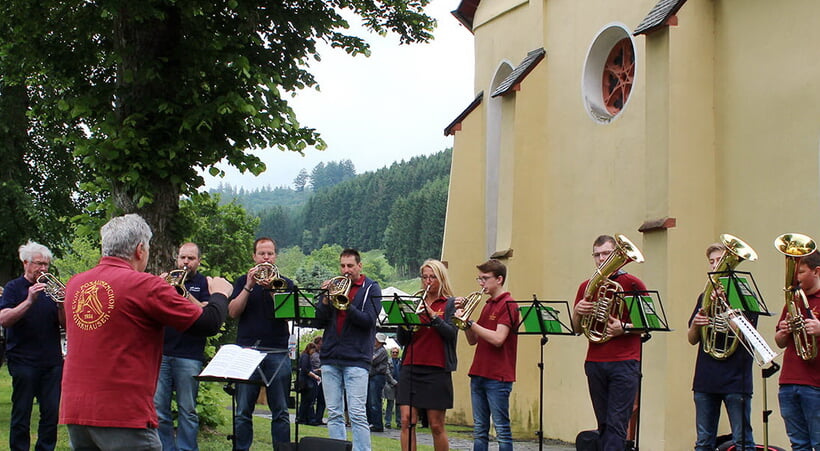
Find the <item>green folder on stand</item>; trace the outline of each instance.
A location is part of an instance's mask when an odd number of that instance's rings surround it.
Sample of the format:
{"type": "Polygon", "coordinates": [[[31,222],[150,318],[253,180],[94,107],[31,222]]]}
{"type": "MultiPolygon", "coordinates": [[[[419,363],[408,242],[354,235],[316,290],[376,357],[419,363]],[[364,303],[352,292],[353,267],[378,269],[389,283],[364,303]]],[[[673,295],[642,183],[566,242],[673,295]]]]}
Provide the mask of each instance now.
{"type": "Polygon", "coordinates": [[[314,294],[302,292],[297,303],[297,297],[295,292],[283,292],[279,293],[274,293],[273,297],[274,303],[274,317],[278,319],[297,319],[296,310],[298,304],[299,312],[298,318],[305,319],[313,319],[317,316],[314,302],[313,304],[314,294]]]}
{"type": "Polygon", "coordinates": [[[545,306],[526,305],[519,307],[520,315],[522,319],[522,325],[525,333],[553,333],[557,334],[562,332],[562,327],[559,318],[559,311],[551,307],[545,306]]]}

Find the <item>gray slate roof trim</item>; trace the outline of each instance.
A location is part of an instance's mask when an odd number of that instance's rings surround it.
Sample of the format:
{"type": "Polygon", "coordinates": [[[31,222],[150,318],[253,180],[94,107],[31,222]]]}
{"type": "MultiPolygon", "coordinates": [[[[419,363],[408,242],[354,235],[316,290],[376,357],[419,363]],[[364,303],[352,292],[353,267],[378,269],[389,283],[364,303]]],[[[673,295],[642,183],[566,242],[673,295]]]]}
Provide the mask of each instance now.
{"type": "Polygon", "coordinates": [[[545,58],[545,51],[542,47],[529,52],[520,65],[515,68],[502,82],[490,96],[493,97],[502,96],[513,91],[515,86],[519,84],[534,68],[539,62],[545,58]]]}
{"type": "Polygon", "coordinates": [[[648,34],[664,26],[669,18],[675,15],[679,9],[683,6],[686,0],[660,0],[652,9],[636,28],[632,35],[636,36],[642,34],[648,34]]]}

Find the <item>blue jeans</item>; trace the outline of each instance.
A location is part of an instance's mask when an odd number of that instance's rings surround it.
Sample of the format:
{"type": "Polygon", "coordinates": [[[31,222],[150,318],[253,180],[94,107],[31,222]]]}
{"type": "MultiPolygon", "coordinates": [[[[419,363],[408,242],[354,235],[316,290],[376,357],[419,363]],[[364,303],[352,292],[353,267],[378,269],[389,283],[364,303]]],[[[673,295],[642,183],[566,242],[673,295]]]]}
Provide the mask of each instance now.
{"type": "Polygon", "coordinates": [[[500,451],[511,451],[513,447],[509,413],[509,399],[512,388],[512,382],[504,382],[477,376],[471,376],[471,396],[474,426],[474,434],[473,451],[484,451],[488,450],[490,422],[491,415],[500,451]]]}
{"type": "MultiPolygon", "coordinates": [[[[273,443],[282,442],[290,442],[290,426],[287,402],[290,390],[291,374],[291,364],[287,351],[268,353],[259,366],[267,378],[272,378],[270,385],[266,387],[266,398],[272,415],[271,426],[271,435],[273,443]]],[[[236,395],[237,403],[236,426],[236,445],[239,450],[248,450],[253,442],[253,424],[252,419],[255,406],[261,387],[254,384],[237,384],[236,395]]],[[[257,370],[251,379],[257,381],[261,379],[257,370]]]]}
{"type": "Polygon", "coordinates": [[[311,421],[312,423],[321,425],[323,423],[323,419],[325,410],[325,401],[323,387],[323,383],[317,385],[316,389],[315,400],[315,405],[314,416],[311,421]]]}
{"type": "Polygon", "coordinates": [[[152,428],[141,429],[112,427],[99,427],[70,424],[67,426],[70,444],[72,451],[130,451],[134,450],[147,451],[162,451],[162,446],[156,429],[152,428]]]}
{"type": "Polygon", "coordinates": [[[694,392],[694,399],[696,410],[696,417],[697,439],[695,446],[695,451],[714,451],[716,447],[716,441],[721,405],[725,404],[736,449],[747,451],[754,451],[755,447],[750,418],[751,404],[751,395],[739,393],[723,394],[717,394],[694,392]]]}
{"type": "Polygon", "coordinates": [[[585,362],[585,372],[587,376],[589,392],[598,425],[600,449],[604,451],[623,451],[625,447],[626,433],[640,381],[639,361],[635,360],[609,362],[585,362]]]}
{"type": "Polygon", "coordinates": [[[820,402],[820,388],[806,385],[786,384],[780,386],[778,395],[781,414],[784,420],[787,434],[792,446],[792,451],[801,451],[820,450],[820,402]]]}
{"type": "Polygon", "coordinates": [[[386,379],[386,375],[381,374],[370,376],[368,385],[367,406],[367,412],[368,422],[376,429],[383,429],[384,425],[382,415],[382,391],[384,387],[386,379]]]}
{"type": "Polygon", "coordinates": [[[38,429],[38,440],[34,447],[36,451],[52,450],[56,447],[58,414],[61,389],[62,365],[46,368],[39,368],[8,361],[8,371],[12,378],[12,404],[10,424],[9,446],[13,451],[30,449],[30,423],[34,398],[38,399],[40,414],[38,429]]]}
{"type": "Polygon", "coordinates": [[[297,414],[297,421],[301,424],[308,424],[314,422],[315,413],[314,410],[314,404],[316,400],[316,396],[318,391],[318,386],[316,381],[311,378],[305,381],[306,385],[305,389],[300,394],[300,402],[297,414]]]}
{"type": "Polygon", "coordinates": [[[330,365],[322,364],[322,369],[324,393],[328,412],[328,432],[330,438],[342,440],[346,440],[346,434],[344,414],[346,396],[349,417],[353,435],[353,451],[369,451],[371,448],[370,431],[367,419],[366,404],[368,385],[368,370],[359,367],[330,365]]]}
{"type": "Polygon", "coordinates": [[[157,388],[154,398],[154,404],[157,411],[159,422],[158,432],[164,451],[198,451],[197,437],[199,426],[199,421],[196,409],[196,401],[199,383],[194,377],[200,373],[202,368],[202,362],[198,360],[175,357],[163,355],[158,378],[157,388]],[[172,395],[175,390],[178,413],[178,428],[175,438],[174,431],[174,423],[171,408],[172,395]]]}

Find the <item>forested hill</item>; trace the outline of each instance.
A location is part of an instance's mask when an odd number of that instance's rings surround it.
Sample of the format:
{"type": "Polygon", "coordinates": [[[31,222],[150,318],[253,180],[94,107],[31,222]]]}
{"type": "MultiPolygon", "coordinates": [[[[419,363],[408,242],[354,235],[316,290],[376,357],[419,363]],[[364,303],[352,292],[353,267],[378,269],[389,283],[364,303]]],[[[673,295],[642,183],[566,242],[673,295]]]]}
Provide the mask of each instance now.
{"type": "Polygon", "coordinates": [[[417,267],[426,257],[440,258],[443,235],[452,151],[448,149],[432,155],[415,157],[375,171],[356,175],[332,186],[312,190],[305,187],[299,191],[284,187],[247,192],[228,187],[220,190],[225,198],[234,198],[242,205],[253,199],[252,206],[272,205],[266,209],[248,208],[261,218],[258,236],[270,236],[276,239],[281,249],[297,244],[306,253],[330,243],[362,250],[384,249],[389,262],[400,270],[417,267]],[[282,204],[270,205],[268,198],[282,198],[282,204]],[[297,198],[306,200],[304,204],[294,203],[297,198]]]}

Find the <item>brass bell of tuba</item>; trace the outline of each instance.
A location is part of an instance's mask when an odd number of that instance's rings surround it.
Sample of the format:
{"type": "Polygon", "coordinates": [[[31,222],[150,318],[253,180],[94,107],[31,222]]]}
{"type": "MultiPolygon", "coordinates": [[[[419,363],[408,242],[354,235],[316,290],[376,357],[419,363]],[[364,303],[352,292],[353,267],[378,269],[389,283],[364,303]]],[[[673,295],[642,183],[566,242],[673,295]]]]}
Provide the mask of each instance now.
{"type": "Polygon", "coordinates": [[[468,327],[468,322],[472,314],[476,309],[480,303],[482,298],[485,293],[483,287],[482,290],[473,292],[465,296],[465,301],[461,307],[462,313],[459,315],[454,315],[452,320],[454,325],[455,325],[460,329],[465,331],[468,327]]]}
{"type": "Polygon", "coordinates": [[[343,276],[336,276],[331,279],[327,291],[328,289],[327,296],[331,299],[329,299],[334,308],[342,311],[347,310],[350,304],[349,293],[350,289],[352,286],[352,282],[349,277],[343,276]]]}
{"type": "Polygon", "coordinates": [[[66,287],[57,277],[50,273],[44,272],[35,280],[39,283],[44,283],[45,285],[44,291],[55,303],[65,303],[66,287]]]}
{"type": "Polygon", "coordinates": [[[700,328],[701,340],[704,352],[716,359],[721,360],[725,359],[732,355],[737,348],[739,338],[729,324],[729,317],[738,313],[732,312],[720,282],[720,273],[731,271],[744,260],[755,261],[758,257],[755,251],[745,242],[730,234],[722,234],[719,239],[726,249],[710,275],[703,293],[702,306],[704,313],[710,320],[709,324],[700,328]]]}
{"type": "Polygon", "coordinates": [[[188,271],[187,266],[186,268],[169,271],[164,280],[176,289],[177,293],[184,297],[188,298],[188,291],[184,285],[188,275],[188,271]]]}
{"type": "Polygon", "coordinates": [[[609,279],[611,275],[627,264],[633,261],[640,263],[644,262],[644,257],[638,248],[625,235],[614,235],[616,247],[612,254],[599,266],[590,278],[583,297],[593,302],[593,313],[581,315],[580,324],[583,333],[589,341],[596,343],[603,343],[612,338],[606,331],[610,315],[620,319],[623,308],[623,302],[614,294],[623,290],[620,284],[609,279]]]}
{"type": "Polygon", "coordinates": [[[785,302],[787,310],[786,320],[791,327],[796,352],[804,361],[812,360],[817,356],[818,350],[815,336],[808,334],[805,328],[804,317],[804,311],[810,312],[808,301],[797,280],[797,268],[802,258],[816,251],[816,243],[809,236],[793,233],[787,233],[777,237],[774,242],[775,248],[786,256],[785,287],[784,285],[785,302]]]}
{"type": "Polygon", "coordinates": [[[280,275],[277,266],[269,262],[263,262],[258,264],[254,267],[256,270],[253,276],[254,281],[258,284],[271,286],[270,287],[275,290],[283,290],[286,286],[286,282],[280,275]]]}

